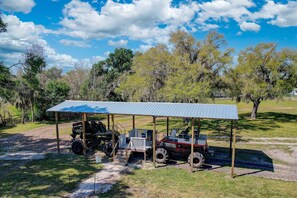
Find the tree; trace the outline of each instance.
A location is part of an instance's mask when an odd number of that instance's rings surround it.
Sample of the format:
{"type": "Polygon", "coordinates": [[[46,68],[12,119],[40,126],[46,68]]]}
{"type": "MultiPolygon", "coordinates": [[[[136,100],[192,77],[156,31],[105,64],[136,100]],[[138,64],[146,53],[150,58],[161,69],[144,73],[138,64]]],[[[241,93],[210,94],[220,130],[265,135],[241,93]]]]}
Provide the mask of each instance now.
{"type": "Polygon", "coordinates": [[[35,44],[33,44],[31,48],[28,48],[24,55],[24,62],[22,67],[23,77],[25,80],[27,84],[30,91],[30,99],[32,122],[34,122],[34,118],[35,116],[34,114],[35,100],[37,96],[39,89],[39,81],[36,74],[40,74],[46,66],[46,63],[44,54],[44,50],[42,46],[35,44]]]}
{"type": "Polygon", "coordinates": [[[51,68],[43,71],[38,75],[39,83],[39,90],[38,99],[36,102],[36,109],[35,118],[40,120],[44,120],[48,118],[48,114],[46,113],[46,109],[57,104],[58,103],[68,98],[68,95],[70,88],[63,80],[62,77],[62,70],[57,68],[58,67],[53,67],[51,68]]]}
{"type": "Polygon", "coordinates": [[[87,79],[83,82],[80,93],[81,95],[85,96],[86,99],[91,100],[106,100],[119,101],[123,99],[120,94],[116,93],[115,89],[119,86],[119,82],[120,76],[124,75],[131,70],[132,61],[134,56],[132,50],[128,49],[121,48],[117,48],[113,53],[110,53],[108,58],[93,65],[87,79]]]}
{"type": "MultiPolygon", "coordinates": [[[[7,31],[6,26],[7,28],[7,24],[3,22],[2,18],[0,16],[0,34],[2,32],[6,32],[7,31]]],[[[0,13],[1,15],[1,11],[0,13]]]]}
{"type": "Polygon", "coordinates": [[[165,45],[159,45],[150,49],[146,52],[142,54],[138,54],[134,59],[131,73],[123,76],[120,80],[120,87],[115,91],[122,96],[125,100],[142,101],[160,101],[164,100],[163,94],[160,91],[163,86],[164,86],[169,68],[171,57],[172,56],[165,45]]]}
{"type": "Polygon", "coordinates": [[[196,41],[194,37],[188,33],[183,31],[177,31],[170,34],[170,51],[168,46],[163,45],[159,45],[150,49],[146,52],[135,57],[132,68],[133,71],[131,75],[123,78],[118,92],[130,100],[151,101],[193,102],[205,102],[209,97],[214,98],[217,91],[227,86],[223,80],[222,76],[225,70],[231,65],[232,59],[231,55],[233,49],[226,48],[226,42],[221,34],[213,31],[208,34],[205,40],[201,41],[196,41]]]}
{"type": "Polygon", "coordinates": [[[68,72],[63,76],[63,80],[70,86],[69,97],[69,99],[87,99],[88,93],[82,94],[81,93],[81,88],[84,83],[84,82],[88,77],[89,69],[88,69],[83,65],[79,63],[78,62],[75,66],[75,69],[68,72]]]}
{"type": "Polygon", "coordinates": [[[21,77],[23,76],[18,75],[16,81],[15,91],[16,93],[13,100],[14,100],[15,106],[20,109],[21,109],[22,113],[21,118],[21,123],[23,124],[25,123],[25,119],[26,113],[30,106],[30,102],[31,94],[30,90],[27,84],[23,78],[21,77]]]}
{"type": "Polygon", "coordinates": [[[70,86],[65,82],[61,80],[63,79],[54,79],[47,81],[47,82],[45,86],[44,91],[41,96],[39,100],[37,102],[36,106],[38,106],[39,112],[38,110],[39,116],[38,114],[39,119],[47,119],[48,117],[47,113],[46,115],[46,110],[51,107],[60,103],[66,99],[68,98],[69,90],[70,92],[70,86]]]}
{"type": "Polygon", "coordinates": [[[245,50],[240,52],[238,60],[238,65],[236,69],[239,74],[239,78],[242,82],[241,93],[241,97],[246,101],[250,101],[253,103],[253,107],[251,115],[251,119],[256,119],[258,108],[260,104],[263,100],[272,99],[281,99],[291,91],[296,84],[297,58],[297,50],[284,49],[280,51],[276,51],[276,44],[272,43],[261,43],[253,47],[248,48],[245,50]]]}
{"type": "Polygon", "coordinates": [[[15,87],[14,77],[10,72],[9,68],[5,67],[1,61],[0,64],[0,97],[7,101],[11,101],[11,99],[13,95],[13,91],[15,87]]]}

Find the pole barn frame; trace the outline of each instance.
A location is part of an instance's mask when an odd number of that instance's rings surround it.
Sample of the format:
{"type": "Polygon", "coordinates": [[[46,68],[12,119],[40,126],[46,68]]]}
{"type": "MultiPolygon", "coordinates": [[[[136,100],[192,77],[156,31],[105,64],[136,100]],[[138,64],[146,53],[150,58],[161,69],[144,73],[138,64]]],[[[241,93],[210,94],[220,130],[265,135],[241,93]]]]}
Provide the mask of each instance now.
{"type": "Polygon", "coordinates": [[[133,115],[132,118],[132,129],[135,129],[135,115],[133,115]]]}
{"type": "MultiPolygon", "coordinates": [[[[237,107],[234,105],[207,104],[189,103],[179,103],[137,102],[112,102],[90,101],[65,101],[47,110],[49,112],[55,112],[55,118],[57,142],[57,151],[60,155],[60,145],[58,121],[59,112],[72,113],[82,113],[84,153],[86,148],[85,139],[86,131],[85,124],[87,116],[86,113],[99,114],[107,114],[108,129],[110,124],[110,114],[112,117],[112,137],[113,149],[115,146],[115,130],[114,115],[128,115],[132,116],[133,121],[132,125],[135,129],[135,116],[153,116],[153,162],[155,168],[156,166],[156,117],[166,117],[167,121],[167,133],[169,136],[169,117],[177,117],[181,118],[190,117],[192,118],[192,131],[191,154],[191,170],[193,171],[194,134],[194,123],[195,119],[198,119],[198,128],[200,131],[200,119],[216,119],[229,120],[231,121],[230,140],[230,145],[229,154],[231,158],[231,177],[234,178],[235,155],[236,149],[236,125],[235,123],[238,119],[237,107]]],[[[115,152],[113,152],[113,159],[115,159],[115,152]]]]}
{"type": "Polygon", "coordinates": [[[114,136],[115,132],[114,134],[115,128],[114,120],[114,116],[112,113],[111,117],[112,123],[112,141],[113,155],[113,161],[115,161],[115,134],[114,136]]]}
{"type": "Polygon", "coordinates": [[[153,116],[153,165],[156,169],[156,118],[157,117],[153,116]]]}
{"type": "Polygon", "coordinates": [[[191,127],[191,136],[192,140],[191,143],[191,172],[193,172],[193,165],[194,151],[194,119],[192,116],[191,127]]]}
{"type": "Polygon", "coordinates": [[[56,112],[55,113],[55,117],[56,131],[57,145],[57,150],[59,155],[60,155],[60,151],[59,136],[59,132],[58,121],[58,117],[59,115],[58,114],[60,113],[56,112]]]}

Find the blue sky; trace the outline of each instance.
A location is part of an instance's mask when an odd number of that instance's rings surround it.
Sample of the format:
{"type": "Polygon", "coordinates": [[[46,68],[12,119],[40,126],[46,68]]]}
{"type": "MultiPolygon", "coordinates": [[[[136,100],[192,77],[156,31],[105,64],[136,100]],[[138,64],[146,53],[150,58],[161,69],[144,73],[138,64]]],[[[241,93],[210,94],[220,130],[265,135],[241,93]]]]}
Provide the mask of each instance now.
{"type": "Polygon", "coordinates": [[[284,1],[218,0],[207,1],[154,0],[123,0],[119,1],[103,0],[0,0],[1,17],[8,25],[7,32],[0,35],[0,60],[8,65],[13,64],[22,59],[22,53],[35,42],[44,46],[49,66],[57,66],[67,71],[77,65],[89,66],[94,63],[107,57],[109,52],[113,52],[116,47],[125,47],[137,51],[145,51],[161,42],[167,44],[170,32],[180,29],[190,32],[196,38],[200,40],[212,29],[224,34],[229,46],[235,49],[234,58],[240,50],[261,42],[276,42],[280,48],[297,48],[297,1],[284,1]]]}

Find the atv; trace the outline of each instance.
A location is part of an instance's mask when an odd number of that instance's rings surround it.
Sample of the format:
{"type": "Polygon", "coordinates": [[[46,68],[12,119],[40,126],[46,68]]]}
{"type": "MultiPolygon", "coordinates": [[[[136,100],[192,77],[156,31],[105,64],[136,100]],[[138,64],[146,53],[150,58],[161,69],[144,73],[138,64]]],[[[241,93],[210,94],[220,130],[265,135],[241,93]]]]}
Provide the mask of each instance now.
{"type": "MultiPolygon", "coordinates": [[[[191,137],[189,134],[191,127],[189,127],[184,130],[180,129],[173,129],[170,135],[157,142],[156,157],[156,163],[166,163],[170,159],[187,159],[188,163],[191,164],[191,141],[192,143],[191,137]]],[[[194,168],[198,168],[202,166],[208,153],[207,135],[201,135],[199,130],[195,128],[194,133],[194,142],[193,165],[194,168]]]]}
{"type": "MultiPolygon", "coordinates": [[[[109,144],[112,140],[112,131],[106,129],[106,124],[105,126],[102,122],[90,121],[85,121],[85,133],[86,145],[87,149],[99,149],[99,148],[102,143],[109,144]]],[[[83,154],[84,149],[83,138],[82,122],[76,122],[78,123],[73,123],[72,128],[72,134],[70,134],[73,139],[72,140],[72,151],[76,154],[83,154]]],[[[119,134],[119,132],[115,131],[115,141],[117,142],[119,134]]]]}

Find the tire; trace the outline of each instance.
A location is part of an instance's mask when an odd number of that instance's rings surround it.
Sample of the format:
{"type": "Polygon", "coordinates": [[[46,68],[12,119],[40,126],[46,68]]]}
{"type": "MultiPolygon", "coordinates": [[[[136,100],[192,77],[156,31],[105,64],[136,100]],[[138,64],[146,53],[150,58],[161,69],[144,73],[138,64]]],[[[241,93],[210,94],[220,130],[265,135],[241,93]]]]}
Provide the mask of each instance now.
{"type": "Polygon", "coordinates": [[[162,148],[158,148],[156,151],[156,162],[159,163],[163,163],[163,164],[167,162],[168,160],[168,153],[166,149],[162,148]]]}
{"type": "MultiPolygon", "coordinates": [[[[198,152],[194,152],[193,155],[193,167],[196,168],[200,168],[203,164],[205,159],[204,158],[202,154],[198,152]]],[[[188,158],[188,162],[190,166],[191,164],[191,153],[188,158]]]]}
{"type": "Polygon", "coordinates": [[[112,147],[112,143],[108,143],[106,145],[105,143],[104,149],[104,153],[107,155],[105,156],[111,157],[112,155],[113,148],[112,147]]]}
{"type": "Polygon", "coordinates": [[[72,144],[72,151],[76,154],[80,155],[83,154],[84,146],[83,147],[83,142],[80,140],[75,140],[72,144]]]}

